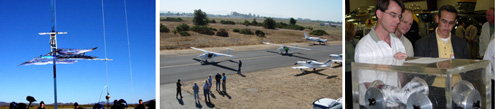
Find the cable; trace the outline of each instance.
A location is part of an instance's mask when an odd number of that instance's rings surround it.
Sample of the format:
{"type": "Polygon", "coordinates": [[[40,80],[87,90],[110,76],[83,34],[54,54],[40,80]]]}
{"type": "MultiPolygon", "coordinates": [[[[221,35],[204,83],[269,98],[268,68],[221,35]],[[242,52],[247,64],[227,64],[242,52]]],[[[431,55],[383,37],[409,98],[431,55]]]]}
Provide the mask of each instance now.
{"type": "Polygon", "coordinates": [[[124,4],[125,16],[126,27],[127,39],[128,47],[129,63],[130,74],[131,84],[131,89],[133,97],[135,98],[134,93],[133,85],[132,70],[131,52],[130,45],[129,33],[128,29],[128,25],[127,12],[126,0],[124,0],[124,4]]]}
{"type": "MultiPolygon", "coordinates": [[[[104,4],[103,0],[101,0],[102,6],[101,4],[102,8],[102,14],[103,24],[102,22],[103,28],[104,43],[105,59],[107,59],[107,55],[106,40],[106,36],[105,23],[105,19],[104,15],[105,17],[104,10],[104,4]]],[[[105,61],[105,71],[106,73],[107,93],[109,96],[108,80],[108,68],[107,61],[105,61]]]]}

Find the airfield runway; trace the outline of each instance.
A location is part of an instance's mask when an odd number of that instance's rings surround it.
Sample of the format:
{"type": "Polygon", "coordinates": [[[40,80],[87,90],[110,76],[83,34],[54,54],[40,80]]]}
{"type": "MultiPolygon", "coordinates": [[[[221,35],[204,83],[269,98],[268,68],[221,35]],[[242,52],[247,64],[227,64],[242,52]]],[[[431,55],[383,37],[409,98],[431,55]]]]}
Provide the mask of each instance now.
{"type": "MultiPolygon", "coordinates": [[[[289,51],[290,55],[280,55],[277,48],[261,50],[243,51],[231,51],[231,55],[235,56],[234,58],[230,57],[217,57],[212,59],[216,62],[214,63],[200,65],[199,60],[201,59],[196,57],[204,52],[198,51],[189,55],[174,56],[164,55],[160,55],[160,84],[162,85],[177,82],[177,79],[181,79],[181,81],[186,81],[195,80],[203,78],[206,79],[209,74],[216,75],[216,73],[226,73],[226,75],[234,74],[237,72],[238,64],[238,60],[241,60],[243,64],[241,70],[243,72],[253,72],[268,69],[281,67],[288,66],[294,66],[295,61],[304,60],[316,60],[321,62],[330,59],[329,54],[342,54],[342,44],[338,44],[336,45],[317,45],[305,47],[311,49],[310,51],[304,50],[289,51]]],[[[220,53],[226,53],[224,52],[218,52],[220,53]]],[[[204,50],[208,50],[207,48],[204,50]]],[[[217,52],[219,51],[212,51],[217,52]]]]}

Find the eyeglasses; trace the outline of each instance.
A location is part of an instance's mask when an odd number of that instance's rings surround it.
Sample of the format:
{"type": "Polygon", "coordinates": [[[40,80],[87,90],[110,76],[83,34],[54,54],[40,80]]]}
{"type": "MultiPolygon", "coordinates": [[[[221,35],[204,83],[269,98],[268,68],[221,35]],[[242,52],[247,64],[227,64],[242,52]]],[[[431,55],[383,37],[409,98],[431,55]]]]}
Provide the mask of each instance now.
{"type": "Polygon", "coordinates": [[[451,25],[455,25],[455,21],[448,21],[444,19],[441,19],[441,23],[451,25]]]}
{"type": "Polygon", "coordinates": [[[402,15],[400,14],[398,14],[394,12],[384,12],[382,13],[387,13],[388,14],[392,17],[395,18],[399,18],[397,19],[402,20],[402,15]]]}

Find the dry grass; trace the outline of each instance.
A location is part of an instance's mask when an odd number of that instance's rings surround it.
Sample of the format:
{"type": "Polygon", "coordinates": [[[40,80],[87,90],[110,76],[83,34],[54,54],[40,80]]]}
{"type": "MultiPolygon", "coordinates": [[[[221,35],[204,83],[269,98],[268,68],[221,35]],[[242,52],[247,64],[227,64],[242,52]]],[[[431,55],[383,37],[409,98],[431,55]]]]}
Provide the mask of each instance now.
{"type": "MultiPolygon", "coordinates": [[[[206,35],[197,33],[192,31],[188,31],[192,36],[180,36],[177,34],[173,34],[172,30],[175,30],[175,27],[183,23],[185,23],[192,27],[193,25],[192,18],[188,17],[183,17],[184,22],[177,22],[161,21],[160,23],[168,27],[172,31],[168,33],[160,33],[160,49],[163,50],[182,49],[192,47],[221,47],[230,46],[249,45],[253,45],[262,44],[262,42],[283,43],[297,43],[306,42],[303,33],[312,31],[305,29],[307,30],[302,31],[298,30],[282,29],[265,29],[260,26],[247,26],[238,24],[236,25],[226,25],[219,23],[221,19],[222,20],[232,20],[236,22],[244,21],[244,19],[238,18],[209,18],[214,19],[218,22],[216,23],[209,23],[209,27],[218,29],[225,28],[229,33],[229,37],[221,37],[213,35],[206,35]],[[256,30],[261,30],[266,34],[265,37],[259,37],[255,35],[247,35],[236,33],[231,30],[236,29],[246,29],[244,28],[250,29],[254,32],[256,30]]],[[[316,22],[298,21],[298,25],[306,26],[310,26],[316,29],[322,29],[331,35],[318,36],[321,38],[328,39],[330,41],[342,41],[342,28],[326,27],[322,27],[316,22]]],[[[262,19],[257,19],[258,22],[262,22],[262,19]]],[[[251,22],[253,19],[246,19],[251,22]]],[[[289,22],[287,21],[281,21],[284,22],[289,22]]]]}
{"type": "MultiPolygon", "coordinates": [[[[245,77],[236,74],[227,76],[227,92],[230,97],[221,95],[215,90],[216,86],[213,85],[212,90],[215,98],[211,98],[212,103],[215,104],[215,108],[224,108],[228,109],[235,108],[283,108],[300,109],[309,108],[312,106],[312,102],[319,98],[324,97],[336,99],[342,97],[342,67],[328,68],[318,72],[302,73],[298,70],[293,69],[289,67],[282,67],[257,72],[245,73],[245,77]]],[[[188,93],[193,94],[192,87],[193,83],[197,82],[200,87],[200,100],[204,100],[204,96],[202,91],[202,87],[206,78],[204,79],[189,81],[183,83],[183,89],[188,93]]]]}
{"type": "MultiPolygon", "coordinates": [[[[57,105],[57,108],[62,109],[72,109],[75,107],[72,105],[57,105]]],[[[91,108],[94,106],[92,105],[79,105],[79,107],[86,108],[91,108]]],[[[45,105],[45,108],[48,109],[53,109],[55,108],[54,105],[45,105]]],[[[128,109],[134,109],[134,107],[138,106],[136,105],[128,105],[128,109]]],[[[31,106],[28,108],[32,109],[36,109],[40,106],[38,105],[34,106],[31,106]]],[[[9,109],[9,106],[0,106],[0,109],[9,109]]],[[[106,108],[106,104],[102,105],[106,108]]],[[[113,104],[112,102],[111,104],[113,104]]]]}

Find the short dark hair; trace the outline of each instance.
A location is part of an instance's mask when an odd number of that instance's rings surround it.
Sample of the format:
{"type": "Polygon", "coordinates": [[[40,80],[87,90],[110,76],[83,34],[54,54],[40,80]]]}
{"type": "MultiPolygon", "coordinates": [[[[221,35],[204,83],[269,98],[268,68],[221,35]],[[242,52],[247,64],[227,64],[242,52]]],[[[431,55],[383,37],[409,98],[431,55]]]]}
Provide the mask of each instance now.
{"type": "Polygon", "coordinates": [[[397,0],[378,0],[375,7],[375,16],[378,18],[376,14],[376,11],[379,10],[383,12],[385,12],[388,8],[388,7],[391,2],[389,1],[393,1],[397,3],[401,8],[401,12],[403,12],[405,8],[403,3],[401,1],[397,0]]]}
{"type": "Polygon", "coordinates": [[[441,15],[441,12],[444,10],[448,12],[455,13],[455,18],[457,18],[457,14],[458,14],[457,10],[451,5],[444,5],[441,7],[440,8],[438,12],[438,16],[440,19],[441,15]]]}

